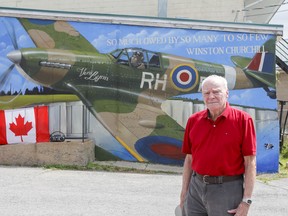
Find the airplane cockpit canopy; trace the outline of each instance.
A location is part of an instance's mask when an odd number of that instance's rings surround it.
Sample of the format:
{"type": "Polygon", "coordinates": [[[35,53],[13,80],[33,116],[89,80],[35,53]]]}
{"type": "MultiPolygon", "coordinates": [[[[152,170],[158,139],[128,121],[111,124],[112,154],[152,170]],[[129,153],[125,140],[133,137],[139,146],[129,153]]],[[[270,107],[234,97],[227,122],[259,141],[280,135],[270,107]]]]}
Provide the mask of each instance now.
{"type": "Polygon", "coordinates": [[[138,48],[126,48],[122,49],[118,49],[110,53],[117,61],[117,64],[126,65],[135,68],[139,69],[152,68],[159,68],[161,67],[159,54],[154,52],[138,48]]]}

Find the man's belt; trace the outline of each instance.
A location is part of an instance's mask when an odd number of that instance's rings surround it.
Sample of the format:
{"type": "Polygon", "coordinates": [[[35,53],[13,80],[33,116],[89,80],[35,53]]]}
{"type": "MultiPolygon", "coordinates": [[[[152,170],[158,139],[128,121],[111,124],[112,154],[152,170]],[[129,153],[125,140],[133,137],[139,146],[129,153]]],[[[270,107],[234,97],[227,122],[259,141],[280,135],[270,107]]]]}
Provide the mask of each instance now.
{"type": "Polygon", "coordinates": [[[201,175],[195,172],[194,172],[196,177],[204,183],[207,184],[221,184],[227,182],[233,181],[241,179],[243,179],[243,175],[226,176],[213,176],[205,175],[201,175]]]}

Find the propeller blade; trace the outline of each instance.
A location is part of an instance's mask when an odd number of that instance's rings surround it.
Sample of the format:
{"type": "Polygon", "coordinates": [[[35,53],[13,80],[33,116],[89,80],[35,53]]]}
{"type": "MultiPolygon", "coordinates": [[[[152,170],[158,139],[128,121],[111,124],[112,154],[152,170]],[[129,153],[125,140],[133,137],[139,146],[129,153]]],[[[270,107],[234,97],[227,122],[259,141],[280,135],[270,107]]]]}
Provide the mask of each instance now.
{"type": "Polygon", "coordinates": [[[6,19],[3,19],[2,22],[4,25],[7,31],[7,32],[9,35],[13,45],[14,49],[18,50],[19,49],[17,41],[16,36],[15,30],[13,24],[6,19]]]}
{"type": "Polygon", "coordinates": [[[8,77],[10,73],[13,69],[14,68],[14,64],[12,64],[6,71],[5,70],[3,74],[1,74],[0,79],[0,85],[3,86],[8,78],[8,77]]]}

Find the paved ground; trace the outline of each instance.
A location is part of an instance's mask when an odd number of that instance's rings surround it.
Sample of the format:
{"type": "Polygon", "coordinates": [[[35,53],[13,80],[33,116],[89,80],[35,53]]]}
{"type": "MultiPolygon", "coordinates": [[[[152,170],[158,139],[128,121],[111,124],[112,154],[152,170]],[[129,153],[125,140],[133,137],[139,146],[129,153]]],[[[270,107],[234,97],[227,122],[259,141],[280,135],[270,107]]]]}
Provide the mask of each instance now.
{"type": "MultiPolygon", "coordinates": [[[[178,203],[181,186],[181,167],[176,167],[162,166],[145,164],[117,163],[115,165],[154,170],[162,170],[175,171],[177,174],[146,174],[124,173],[116,173],[92,171],[71,171],[22,167],[10,167],[0,166],[0,216],[41,216],[45,215],[54,216],[88,216],[92,215],[111,216],[174,216],[174,209],[178,203]]],[[[282,180],[272,181],[267,184],[257,181],[254,196],[254,201],[250,211],[250,216],[287,216],[288,208],[288,179],[280,179],[282,180]]]]}

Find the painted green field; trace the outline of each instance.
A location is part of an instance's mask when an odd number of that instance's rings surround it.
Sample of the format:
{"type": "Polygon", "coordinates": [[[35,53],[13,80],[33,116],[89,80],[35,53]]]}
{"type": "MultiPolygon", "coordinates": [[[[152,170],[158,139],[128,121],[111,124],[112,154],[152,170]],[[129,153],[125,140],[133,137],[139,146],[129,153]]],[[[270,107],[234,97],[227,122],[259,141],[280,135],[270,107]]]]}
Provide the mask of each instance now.
{"type": "Polygon", "coordinates": [[[47,104],[49,103],[62,102],[66,102],[79,101],[79,99],[76,95],[64,94],[55,95],[31,95],[5,96],[1,96],[0,99],[0,109],[14,109],[22,107],[26,107],[30,106],[47,104]]]}

